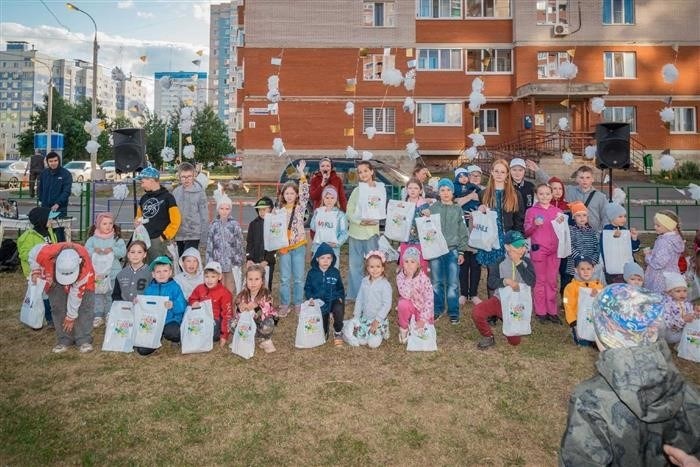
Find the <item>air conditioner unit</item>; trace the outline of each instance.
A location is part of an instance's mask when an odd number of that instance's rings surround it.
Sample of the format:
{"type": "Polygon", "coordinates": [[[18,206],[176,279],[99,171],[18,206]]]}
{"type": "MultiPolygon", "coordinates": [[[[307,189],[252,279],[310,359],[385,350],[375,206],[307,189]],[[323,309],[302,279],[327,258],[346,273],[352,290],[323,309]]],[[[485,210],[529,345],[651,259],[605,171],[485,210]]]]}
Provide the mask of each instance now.
{"type": "Polygon", "coordinates": [[[553,35],[556,36],[566,36],[570,34],[570,28],[569,24],[563,23],[556,23],[553,27],[553,35]]]}

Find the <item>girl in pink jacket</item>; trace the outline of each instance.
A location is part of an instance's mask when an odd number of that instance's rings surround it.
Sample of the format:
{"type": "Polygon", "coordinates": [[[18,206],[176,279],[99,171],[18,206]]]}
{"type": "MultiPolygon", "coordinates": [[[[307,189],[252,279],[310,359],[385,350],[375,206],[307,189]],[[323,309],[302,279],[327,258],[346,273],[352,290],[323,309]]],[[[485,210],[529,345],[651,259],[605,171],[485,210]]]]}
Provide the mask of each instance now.
{"type": "Polygon", "coordinates": [[[534,308],[538,320],[542,323],[549,321],[558,324],[562,324],[558,314],[557,276],[560,260],[557,255],[558,240],[551,221],[564,222],[565,218],[561,210],[551,205],[552,191],[548,185],[541,184],[536,187],[537,202],[526,211],[524,224],[525,236],[530,238],[531,244],[531,251],[530,255],[535,269],[536,281],[533,293],[534,308]]]}
{"type": "Polygon", "coordinates": [[[399,298],[397,307],[400,332],[399,333],[399,340],[402,344],[406,343],[408,337],[410,318],[414,317],[417,329],[422,330],[426,324],[432,324],[434,319],[434,294],[431,281],[421,269],[421,252],[414,246],[408,246],[403,253],[401,268],[396,277],[399,298]]]}

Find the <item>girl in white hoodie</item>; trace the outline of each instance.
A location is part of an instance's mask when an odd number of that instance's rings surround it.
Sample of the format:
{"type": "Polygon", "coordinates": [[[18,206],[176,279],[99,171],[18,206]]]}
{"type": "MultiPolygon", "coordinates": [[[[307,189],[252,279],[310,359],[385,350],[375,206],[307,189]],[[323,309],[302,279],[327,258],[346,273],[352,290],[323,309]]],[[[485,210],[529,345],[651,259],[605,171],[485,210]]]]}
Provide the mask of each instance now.
{"type": "Polygon", "coordinates": [[[199,285],[204,283],[202,262],[200,253],[197,249],[190,247],[185,250],[179,260],[181,272],[174,276],[174,280],[181,288],[186,300],[188,300],[193,290],[199,285]]]}

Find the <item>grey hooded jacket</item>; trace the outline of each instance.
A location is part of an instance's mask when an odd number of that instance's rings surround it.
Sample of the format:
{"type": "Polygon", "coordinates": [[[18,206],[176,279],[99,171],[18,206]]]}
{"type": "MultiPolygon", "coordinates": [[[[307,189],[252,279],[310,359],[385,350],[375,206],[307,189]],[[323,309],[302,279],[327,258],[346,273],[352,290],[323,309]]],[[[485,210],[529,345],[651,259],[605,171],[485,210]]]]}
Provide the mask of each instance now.
{"type": "Polygon", "coordinates": [[[185,188],[179,184],[172,192],[181,215],[181,224],[174,239],[177,241],[192,240],[199,240],[206,243],[209,222],[208,209],[208,204],[205,190],[196,179],[191,187],[185,188]]]}

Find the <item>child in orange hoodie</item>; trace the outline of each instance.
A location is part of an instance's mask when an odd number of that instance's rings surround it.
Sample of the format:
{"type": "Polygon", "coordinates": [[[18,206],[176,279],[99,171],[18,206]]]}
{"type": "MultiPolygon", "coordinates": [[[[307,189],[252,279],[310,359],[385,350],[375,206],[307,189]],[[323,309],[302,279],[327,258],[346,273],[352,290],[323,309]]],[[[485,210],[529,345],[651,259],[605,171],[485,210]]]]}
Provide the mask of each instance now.
{"type": "Polygon", "coordinates": [[[578,345],[583,346],[594,346],[594,342],[582,339],[577,334],[576,329],[580,292],[582,288],[590,289],[590,295],[594,297],[604,288],[603,284],[594,277],[594,271],[595,263],[591,257],[581,256],[575,259],[575,268],[576,274],[573,280],[564,288],[563,303],[566,321],[571,327],[574,342],[578,345]]]}

